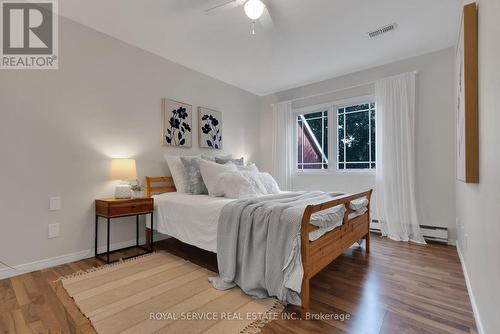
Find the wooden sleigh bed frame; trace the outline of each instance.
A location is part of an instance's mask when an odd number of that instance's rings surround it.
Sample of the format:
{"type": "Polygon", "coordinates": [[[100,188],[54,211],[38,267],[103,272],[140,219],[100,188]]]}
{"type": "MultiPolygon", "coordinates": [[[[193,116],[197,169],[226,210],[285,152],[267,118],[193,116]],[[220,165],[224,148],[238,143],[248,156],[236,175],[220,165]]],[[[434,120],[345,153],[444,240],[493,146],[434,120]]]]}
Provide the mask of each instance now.
{"type": "MultiPolygon", "coordinates": [[[[365,239],[365,249],[368,254],[370,250],[370,210],[372,190],[364,192],[334,197],[329,201],[314,205],[308,205],[304,211],[301,223],[301,256],[304,274],[302,282],[301,293],[301,313],[303,317],[310,312],[310,279],[327,266],[352,245],[361,239],[365,239]],[[310,224],[311,215],[318,212],[334,207],[339,205],[344,205],[346,209],[343,219],[342,225],[327,233],[315,241],[309,241],[309,233],[319,227],[310,224]],[[350,201],[365,197],[369,201],[366,213],[351,219],[348,218],[349,214],[355,212],[349,208],[350,201]]],[[[172,177],[145,177],[146,196],[150,198],[153,194],[169,192],[175,192],[176,188],[172,185],[165,185],[174,183],[172,177]],[[162,184],[157,186],[158,182],[162,184]]],[[[147,231],[146,236],[150,235],[146,227],[147,231]]]]}

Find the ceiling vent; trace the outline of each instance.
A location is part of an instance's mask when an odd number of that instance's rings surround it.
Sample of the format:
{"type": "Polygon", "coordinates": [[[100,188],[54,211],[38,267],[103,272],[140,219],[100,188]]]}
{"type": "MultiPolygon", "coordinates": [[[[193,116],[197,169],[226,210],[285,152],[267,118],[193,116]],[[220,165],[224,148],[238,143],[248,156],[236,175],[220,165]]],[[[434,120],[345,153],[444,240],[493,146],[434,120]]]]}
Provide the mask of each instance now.
{"type": "Polygon", "coordinates": [[[385,33],[395,30],[397,28],[397,24],[396,23],[392,23],[392,24],[387,25],[379,28],[375,30],[368,32],[368,36],[371,38],[374,38],[385,33]]]}

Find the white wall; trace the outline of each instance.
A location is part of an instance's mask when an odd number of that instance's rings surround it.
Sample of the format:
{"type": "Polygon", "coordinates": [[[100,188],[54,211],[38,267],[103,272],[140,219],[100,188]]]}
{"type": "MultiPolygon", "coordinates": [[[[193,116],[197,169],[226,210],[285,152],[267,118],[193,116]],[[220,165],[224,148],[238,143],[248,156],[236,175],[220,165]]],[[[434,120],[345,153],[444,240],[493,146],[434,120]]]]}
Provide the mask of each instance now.
{"type": "Polygon", "coordinates": [[[500,333],[500,286],[500,216],[498,211],[500,207],[500,132],[498,128],[500,124],[500,113],[498,109],[498,102],[500,98],[500,47],[499,43],[500,29],[499,15],[500,11],[500,0],[480,0],[478,9],[479,15],[478,27],[479,31],[479,147],[480,184],[475,185],[456,182],[457,199],[458,242],[470,284],[472,301],[480,318],[484,333],[500,333]]]}
{"type": "MultiPolygon", "coordinates": [[[[261,114],[261,145],[260,158],[262,167],[267,170],[271,170],[271,157],[272,129],[270,104],[277,101],[284,101],[334,91],[338,92],[294,102],[294,108],[336,101],[359,96],[374,94],[374,84],[369,84],[349,89],[341,90],[385,77],[409,71],[417,70],[416,101],[416,184],[418,213],[421,224],[448,227],[450,239],[454,240],[456,235],[455,222],[455,197],[454,130],[455,126],[454,115],[454,51],[452,47],[444,50],[392,63],[367,70],[309,85],[267,96],[265,99],[266,107],[261,114]]],[[[323,175],[316,173],[294,175],[293,180],[294,190],[342,190],[350,192],[362,191],[375,186],[375,175],[368,173],[346,174],[334,173],[323,175]]]]}
{"type": "MultiPolygon", "coordinates": [[[[110,157],[132,157],[136,159],[141,180],[146,175],[169,175],[162,157],[164,153],[191,154],[197,152],[197,110],[193,114],[193,149],[173,149],[160,146],[161,122],[161,97],[172,98],[192,104],[194,108],[204,106],[223,111],[224,151],[252,159],[256,158],[258,129],[255,120],[261,106],[259,97],[186,68],[65,19],[60,18],[60,57],[59,70],[17,71],[0,71],[0,261],[16,265],[93,248],[94,234],[94,198],[113,195],[114,183],[109,181],[110,157]],[[62,212],[48,212],[48,197],[58,195],[62,197],[62,212]],[[47,240],[48,223],[61,223],[61,237],[47,240]]],[[[111,242],[132,240],[135,232],[133,221],[113,222],[111,242]]],[[[105,230],[101,235],[104,241],[105,230]]]]}

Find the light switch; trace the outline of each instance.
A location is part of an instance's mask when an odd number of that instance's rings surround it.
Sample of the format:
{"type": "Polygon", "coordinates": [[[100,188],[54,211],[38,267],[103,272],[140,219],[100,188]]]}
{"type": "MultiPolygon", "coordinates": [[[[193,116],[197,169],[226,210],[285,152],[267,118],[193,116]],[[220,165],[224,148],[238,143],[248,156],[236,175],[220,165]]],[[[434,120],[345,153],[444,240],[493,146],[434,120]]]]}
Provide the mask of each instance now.
{"type": "Polygon", "coordinates": [[[61,210],[61,198],[59,197],[50,197],[49,200],[49,211],[57,211],[61,210]]]}
{"type": "Polygon", "coordinates": [[[60,224],[56,223],[57,224],[49,224],[48,227],[48,238],[55,238],[59,236],[60,234],[60,224]]]}

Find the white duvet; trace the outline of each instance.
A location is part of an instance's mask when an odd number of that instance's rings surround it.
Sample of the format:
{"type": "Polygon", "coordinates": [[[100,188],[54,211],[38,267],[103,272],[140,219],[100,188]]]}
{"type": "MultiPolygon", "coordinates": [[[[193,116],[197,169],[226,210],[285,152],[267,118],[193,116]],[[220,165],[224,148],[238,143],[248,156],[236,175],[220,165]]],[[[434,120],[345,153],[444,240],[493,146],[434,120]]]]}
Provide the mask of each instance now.
{"type": "Polygon", "coordinates": [[[154,218],[154,228],[159,232],[173,237],[183,242],[212,252],[216,252],[217,246],[217,226],[220,213],[224,205],[233,200],[221,197],[211,197],[207,195],[194,195],[183,193],[171,192],[153,196],[155,205],[154,218]]]}

